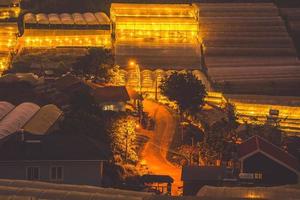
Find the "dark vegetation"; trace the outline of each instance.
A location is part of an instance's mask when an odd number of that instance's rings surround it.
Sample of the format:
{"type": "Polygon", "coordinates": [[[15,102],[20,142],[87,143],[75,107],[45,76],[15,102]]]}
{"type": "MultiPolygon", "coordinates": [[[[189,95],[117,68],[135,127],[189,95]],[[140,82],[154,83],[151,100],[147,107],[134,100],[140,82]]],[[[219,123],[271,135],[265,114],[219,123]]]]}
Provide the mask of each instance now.
{"type": "Polygon", "coordinates": [[[199,79],[194,75],[190,72],[182,73],[174,72],[169,76],[163,79],[160,87],[161,93],[165,96],[171,101],[175,102],[178,107],[179,113],[182,114],[186,112],[195,112],[199,111],[204,104],[204,99],[207,93],[205,87],[199,79]]]}

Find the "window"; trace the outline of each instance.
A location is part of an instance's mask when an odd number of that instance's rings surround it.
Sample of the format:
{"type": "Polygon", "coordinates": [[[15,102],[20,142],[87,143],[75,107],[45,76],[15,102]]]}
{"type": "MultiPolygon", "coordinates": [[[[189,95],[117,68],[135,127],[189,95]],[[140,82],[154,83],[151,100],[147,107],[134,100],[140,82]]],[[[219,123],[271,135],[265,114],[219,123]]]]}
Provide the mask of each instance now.
{"type": "Polygon", "coordinates": [[[26,170],[26,176],[27,180],[39,180],[40,178],[40,168],[38,167],[27,167],[26,170]]]}
{"type": "Polygon", "coordinates": [[[50,180],[53,181],[63,181],[63,167],[61,166],[52,166],[50,169],[50,180]]]}

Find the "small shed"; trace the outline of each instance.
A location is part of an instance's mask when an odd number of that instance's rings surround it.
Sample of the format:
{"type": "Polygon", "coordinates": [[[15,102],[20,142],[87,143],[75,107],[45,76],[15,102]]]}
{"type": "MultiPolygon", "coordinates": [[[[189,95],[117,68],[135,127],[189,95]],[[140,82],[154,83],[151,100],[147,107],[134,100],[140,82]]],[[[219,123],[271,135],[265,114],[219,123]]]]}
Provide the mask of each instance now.
{"type": "Polygon", "coordinates": [[[182,168],[182,175],[181,179],[183,182],[183,195],[196,195],[200,188],[201,189],[203,186],[207,185],[214,186],[221,186],[223,179],[224,176],[226,172],[226,168],[222,167],[212,166],[186,166],[182,168]]]}
{"type": "Polygon", "coordinates": [[[103,110],[121,111],[125,111],[127,102],[130,101],[130,98],[127,90],[125,86],[109,86],[105,87],[98,87],[93,90],[92,93],[96,102],[101,106],[103,110]]]}

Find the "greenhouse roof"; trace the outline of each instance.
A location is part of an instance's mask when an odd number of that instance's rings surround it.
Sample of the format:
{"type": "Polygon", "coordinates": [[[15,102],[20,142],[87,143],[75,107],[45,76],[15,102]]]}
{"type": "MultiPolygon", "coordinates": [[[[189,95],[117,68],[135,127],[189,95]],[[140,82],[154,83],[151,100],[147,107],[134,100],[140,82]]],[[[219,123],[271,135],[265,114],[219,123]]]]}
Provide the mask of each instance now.
{"type": "Polygon", "coordinates": [[[24,15],[24,20],[25,24],[39,24],[43,25],[48,24],[57,25],[61,24],[66,25],[110,25],[110,20],[106,14],[102,12],[92,13],[88,12],[86,13],[61,13],[63,14],[53,13],[48,14],[42,13],[35,14],[33,13],[28,13],[24,15]]]}
{"type": "Polygon", "coordinates": [[[204,186],[204,187],[200,189],[197,195],[200,199],[255,199],[262,199],[266,200],[270,199],[274,200],[291,199],[299,199],[300,193],[300,191],[299,186],[291,186],[269,187],[222,187],[204,186]]]}
{"type": "Polygon", "coordinates": [[[81,185],[73,185],[61,184],[49,183],[34,181],[12,180],[0,179],[0,198],[12,200],[17,199],[42,199],[47,200],[54,199],[67,200],[72,199],[81,200],[100,200],[104,199],[109,200],[137,200],[148,199],[152,196],[157,197],[155,194],[155,196],[151,193],[139,192],[108,188],[97,187],[93,186],[81,185]]]}
{"type": "Polygon", "coordinates": [[[39,106],[33,103],[23,103],[19,105],[5,116],[0,122],[0,140],[5,138],[10,135],[20,130],[26,123],[40,108],[39,106]]]}
{"type": "Polygon", "coordinates": [[[47,133],[48,133],[49,129],[55,124],[62,114],[62,112],[57,106],[53,105],[47,105],[43,107],[29,120],[24,127],[23,126],[24,131],[37,135],[43,135],[47,133]]]}

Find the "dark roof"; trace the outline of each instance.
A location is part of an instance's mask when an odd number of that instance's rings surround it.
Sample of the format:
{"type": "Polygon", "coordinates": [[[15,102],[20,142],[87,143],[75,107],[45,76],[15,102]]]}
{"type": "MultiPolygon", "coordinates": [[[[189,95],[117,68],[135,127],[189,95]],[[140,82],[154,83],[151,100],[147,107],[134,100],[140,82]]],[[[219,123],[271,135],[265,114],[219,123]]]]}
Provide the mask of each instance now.
{"type": "Polygon", "coordinates": [[[107,160],[110,158],[109,147],[103,144],[99,144],[93,141],[89,138],[85,136],[81,135],[66,135],[60,133],[54,134],[43,136],[34,136],[29,134],[25,134],[25,142],[22,142],[16,138],[21,136],[19,135],[6,141],[0,148],[0,161],[20,161],[31,160],[29,161],[38,160],[107,160]]]}
{"type": "Polygon", "coordinates": [[[75,85],[82,83],[82,81],[78,78],[71,74],[66,74],[68,75],[65,75],[59,78],[55,81],[55,85],[56,89],[60,90],[61,91],[69,89],[69,88],[74,86],[75,85]]]}
{"type": "Polygon", "coordinates": [[[173,183],[174,181],[175,180],[171,177],[167,175],[144,175],[141,177],[141,181],[144,183],[173,183]]]}
{"type": "Polygon", "coordinates": [[[299,173],[300,168],[299,161],[294,157],[286,152],[282,149],[278,147],[261,137],[256,135],[247,140],[241,144],[239,145],[238,150],[239,158],[242,159],[246,158],[257,152],[259,152],[263,153],[271,159],[277,162],[282,165],[282,164],[291,169],[299,173]]]}
{"type": "Polygon", "coordinates": [[[212,166],[204,166],[206,167],[198,166],[186,166],[182,168],[182,175],[181,180],[186,181],[208,181],[214,180],[219,181],[217,180],[222,180],[224,174],[226,169],[222,167],[212,166]]]}
{"type": "Polygon", "coordinates": [[[99,103],[106,102],[125,102],[130,100],[130,99],[129,95],[125,86],[108,86],[106,87],[99,87],[93,90],[93,95],[95,99],[95,101],[99,103]]]}

